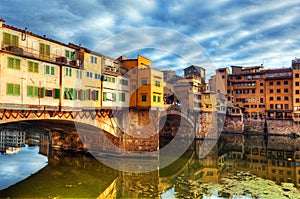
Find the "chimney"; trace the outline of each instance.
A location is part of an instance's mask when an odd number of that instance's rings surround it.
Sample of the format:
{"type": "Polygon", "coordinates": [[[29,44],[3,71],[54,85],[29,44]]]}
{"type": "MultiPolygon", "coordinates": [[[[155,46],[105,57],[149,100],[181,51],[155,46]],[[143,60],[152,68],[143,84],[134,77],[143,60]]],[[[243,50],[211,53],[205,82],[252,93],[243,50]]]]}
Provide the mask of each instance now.
{"type": "Polygon", "coordinates": [[[5,21],[3,18],[0,18],[0,27],[2,27],[2,26],[5,21]]]}

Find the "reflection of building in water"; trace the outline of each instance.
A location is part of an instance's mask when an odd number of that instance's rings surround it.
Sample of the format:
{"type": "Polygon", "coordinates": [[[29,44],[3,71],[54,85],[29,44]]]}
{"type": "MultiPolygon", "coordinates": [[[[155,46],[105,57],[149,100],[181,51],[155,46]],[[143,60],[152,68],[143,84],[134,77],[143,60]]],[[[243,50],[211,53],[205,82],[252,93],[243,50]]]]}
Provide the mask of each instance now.
{"type": "Polygon", "coordinates": [[[27,144],[30,146],[39,146],[40,144],[40,135],[42,135],[38,132],[31,132],[27,133],[26,145],[27,144]]]}
{"type": "Polygon", "coordinates": [[[217,183],[219,179],[218,172],[218,147],[216,143],[216,141],[210,140],[212,141],[205,140],[207,141],[197,141],[196,144],[196,155],[197,153],[199,158],[199,162],[202,167],[196,174],[200,172],[201,175],[200,175],[203,182],[213,182],[217,183]],[[206,150],[210,150],[204,158],[201,158],[201,156],[199,156],[200,153],[206,150]]]}
{"type": "Polygon", "coordinates": [[[48,133],[43,133],[45,134],[40,134],[40,144],[39,153],[48,157],[49,153],[50,143],[50,138],[48,133]]]}
{"type": "Polygon", "coordinates": [[[279,184],[283,182],[287,182],[294,183],[298,187],[300,187],[300,159],[299,144],[300,140],[287,137],[282,137],[270,136],[266,143],[263,136],[250,136],[244,139],[246,140],[244,145],[245,149],[243,154],[236,153],[234,150],[227,148],[227,152],[218,158],[226,156],[224,163],[224,167],[228,168],[232,167],[232,169],[248,172],[248,171],[257,176],[265,179],[269,179],[279,184]]]}
{"type": "Polygon", "coordinates": [[[4,154],[8,154],[17,153],[19,152],[19,148],[25,146],[25,131],[23,131],[12,129],[4,129],[0,130],[0,152],[4,154]]]}

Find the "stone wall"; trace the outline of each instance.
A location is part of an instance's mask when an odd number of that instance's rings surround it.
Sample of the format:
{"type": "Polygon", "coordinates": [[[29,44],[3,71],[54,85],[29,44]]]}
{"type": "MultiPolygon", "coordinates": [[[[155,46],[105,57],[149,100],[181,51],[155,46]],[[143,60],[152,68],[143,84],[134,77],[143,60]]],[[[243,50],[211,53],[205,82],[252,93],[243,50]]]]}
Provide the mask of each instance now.
{"type": "Polygon", "coordinates": [[[239,116],[227,116],[226,115],[225,120],[222,132],[239,133],[243,133],[244,131],[244,124],[242,118],[239,116]]]}
{"type": "Polygon", "coordinates": [[[297,124],[291,120],[268,120],[268,132],[269,134],[284,135],[295,134],[300,135],[300,125],[298,124],[297,124]]]}

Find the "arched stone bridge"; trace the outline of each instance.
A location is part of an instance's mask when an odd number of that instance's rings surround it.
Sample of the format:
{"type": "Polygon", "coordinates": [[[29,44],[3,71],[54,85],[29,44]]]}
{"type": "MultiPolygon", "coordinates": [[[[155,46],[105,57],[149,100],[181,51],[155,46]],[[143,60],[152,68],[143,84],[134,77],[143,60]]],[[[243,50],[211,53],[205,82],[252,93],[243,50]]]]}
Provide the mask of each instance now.
{"type": "Polygon", "coordinates": [[[173,106],[164,110],[156,109],[140,109],[114,110],[110,109],[92,110],[70,111],[31,110],[22,110],[4,109],[0,110],[0,123],[16,122],[21,121],[40,120],[71,121],[77,124],[87,124],[98,128],[104,131],[111,142],[118,147],[127,151],[155,151],[159,149],[159,136],[167,136],[172,137],[176,136],[179,126],[186,132],[182,135],[189,138],[202,138],[206,137],[215,139],[219,137],[220,126],[218,121],[219,117],[217,114],[182,111],[179,106],[173,106]]]}

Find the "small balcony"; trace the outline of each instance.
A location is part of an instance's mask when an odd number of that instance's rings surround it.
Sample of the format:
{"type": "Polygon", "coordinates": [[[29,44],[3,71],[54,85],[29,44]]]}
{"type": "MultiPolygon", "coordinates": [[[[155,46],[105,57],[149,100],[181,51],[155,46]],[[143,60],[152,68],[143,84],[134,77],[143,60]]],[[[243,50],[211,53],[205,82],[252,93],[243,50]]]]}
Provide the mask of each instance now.
{"type": "Polygon", "coordinates": [[[54,54],[45,52],[41,52],[41,51],[34,48],[32,48],[20,45],[17,46],[9,45],[2,43],[1,45],[1,49],[2,51],[11,53],[15,55],[32,58],[50,62],[58,63],[68,65],[75,67],[79,67],[80,65],[80,61],[78,60],[70,60],[60,54],[54,54]]]}

